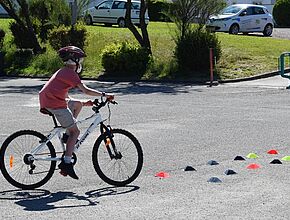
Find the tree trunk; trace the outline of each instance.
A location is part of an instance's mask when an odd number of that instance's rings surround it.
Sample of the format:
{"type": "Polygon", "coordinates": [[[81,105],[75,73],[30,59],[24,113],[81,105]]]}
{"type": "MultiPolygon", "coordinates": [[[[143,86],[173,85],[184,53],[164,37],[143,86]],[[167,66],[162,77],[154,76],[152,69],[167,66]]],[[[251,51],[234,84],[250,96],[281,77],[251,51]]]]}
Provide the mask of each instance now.
{"type": "Polygon", "coordinates": [[[140,26],[142,35],[138,32],[137,28],[134,25],[131,20],[131,4],[132,6],[131,0],[127,0],[126,12],[125,21],[126,19],[126,24],[128,28],[133,34],[138,42],[139,42],[140,46],[146,48],[149,54],[152,54],[150,41],[147,29],[147,26],[145,22],[145,14],[147,9],[147,5],[144,0],[141,0],[140,17],[140,26]]]}

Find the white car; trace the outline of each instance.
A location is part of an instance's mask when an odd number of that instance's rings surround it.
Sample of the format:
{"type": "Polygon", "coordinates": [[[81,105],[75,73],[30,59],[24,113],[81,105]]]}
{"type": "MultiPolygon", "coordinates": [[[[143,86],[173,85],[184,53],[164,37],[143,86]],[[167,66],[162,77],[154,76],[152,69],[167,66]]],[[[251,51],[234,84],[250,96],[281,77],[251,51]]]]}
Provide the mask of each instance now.
{"type": "Polygon", "coordinates": [[[242,4],[235,4],[237,5],[232,5],[224,9],[221,14],[215,16],[211,16],[207,25],[209,27],[215,31],[220,32],[227,32],[231,34],[237,34],[241,32],[244,34],[247,34],[251,32],[262,32],[266,36],[271,36],[273,30],[274,24],[272,15],[268,11],[266,7],[260,5],[242,4]]]}
{"type": "MultiPolygon", "coordinates": [[[[89,25],[90,25],[94,23],[103,23],[107,26],[113,26],[111,25],[116,24],[120,27],[125,27],[125,19],[127,0],[108,0],[102,2],[96,6],[88,9],[83,12],[82,15],[85,19],[85,23],[89,25]]],[[[132,23],[137,25],[138,26],[140,25],[140,21],[139,17],[140,13],[140,3],[139,1],[135,1],[133,0],[132,2],[131,17],[132,23]]],[[[146,11],[145,16],[145,23],[148,24],[149,20],[148,14],[146,11]]]]}

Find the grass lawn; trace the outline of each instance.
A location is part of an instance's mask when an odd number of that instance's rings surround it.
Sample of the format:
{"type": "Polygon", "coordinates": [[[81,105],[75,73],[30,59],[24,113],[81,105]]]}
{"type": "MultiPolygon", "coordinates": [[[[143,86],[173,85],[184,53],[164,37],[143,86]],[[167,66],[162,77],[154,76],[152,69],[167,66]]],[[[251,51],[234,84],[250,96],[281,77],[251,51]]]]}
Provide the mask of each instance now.
{"type": "MultiPolygon", "coordinates": [[[[276,39],[269,37],[264,37],[255,35],[231,35],[224,33],[216,33],[222,45],[222,56],[217,65],[217,70],[221,79],[229,79],[255,75],[271,71],[277,70],[278,58],[281,53],[290,50],[290,40],[280,39],[276,39]]],[[[88,55],[85,62],[85,70],[81,76],[96,78],[103,72],[100,55],[101,51],[105,46],[114,42],[120,42],[125,40],[130,41],[136,41],[130,31],[127,28],[121,29],[116,26],[110,27],[105,27],[102,25],[96,25],[92,26],[86,26],[88,33],[87,45],[85,49],[88,55]]],[[[161,66],[170,66],[170,63],[173,62],[173,53],[175,44],[172,38],[175,28],[174,24],[170,23],[151,22],[148,27],[149,36],[151,41],[153,55],[156,62],[161,66]]],[[[11,34],[9,34],[9,19],[0,19],[0,27],[8,32],[5,42],[6,45],[11,39],[11,34]]],[[[24,71],[26,75],[33,75],[37,73],[47,74],[51,73],[45,73],[33,67],[29,67],[24,71]]],[[[45,57],[57,56],[55,52],[48,48],[48,52],[45,57]]],[[[42,63],[48,58],[42,58],[42,63]]]]}

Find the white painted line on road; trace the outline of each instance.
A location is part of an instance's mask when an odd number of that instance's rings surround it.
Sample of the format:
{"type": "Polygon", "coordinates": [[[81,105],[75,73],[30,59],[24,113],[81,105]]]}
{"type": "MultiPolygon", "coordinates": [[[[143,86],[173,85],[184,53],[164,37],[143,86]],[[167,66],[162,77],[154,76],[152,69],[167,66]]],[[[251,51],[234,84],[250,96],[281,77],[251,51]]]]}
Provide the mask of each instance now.
{"type": "Polygon", "coordinates": [[[38,95],[37,97],[33,97],[29,100],[31,101],[29,101],[25,104],[24,104],[20,106],[29,107],[39,107],[39,100],[38,95]]]}

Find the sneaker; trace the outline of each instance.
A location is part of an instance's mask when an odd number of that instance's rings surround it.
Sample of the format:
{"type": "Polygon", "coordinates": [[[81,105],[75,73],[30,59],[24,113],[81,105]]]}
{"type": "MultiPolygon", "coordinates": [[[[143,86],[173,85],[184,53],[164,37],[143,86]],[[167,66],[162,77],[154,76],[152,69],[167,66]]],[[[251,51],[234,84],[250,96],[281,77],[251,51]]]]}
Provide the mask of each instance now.
{"type": "Polygon", "coordinates": [[[61,171],[60,172],[61,175],[66,176],[68,175],[69,176],[73,178],[74,179],[79,179],[79,178],[76,174],[74,170],[73,165],[72,163],[65,163],[63,160],[58,166],[58,167],[61,171]]]}

